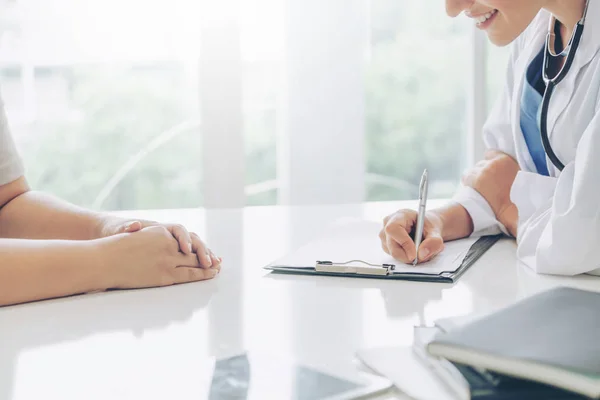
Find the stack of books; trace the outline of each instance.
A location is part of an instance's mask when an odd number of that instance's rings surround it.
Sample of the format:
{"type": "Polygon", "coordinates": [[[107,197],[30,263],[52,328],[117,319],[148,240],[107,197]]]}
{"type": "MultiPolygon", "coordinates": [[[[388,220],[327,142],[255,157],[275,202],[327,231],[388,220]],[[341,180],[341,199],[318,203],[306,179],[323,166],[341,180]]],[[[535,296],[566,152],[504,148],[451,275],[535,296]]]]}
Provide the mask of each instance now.
{"type": "Polygon", "coordinates": [[[590,292],[569,288],[557,288],[529,298],[490,315],[451,329],[445,329],[441,326],[415,328],[414,353],[450,388],[458,399],[546,399],[550,400],[600,398],[600,293],[590,292]]]}

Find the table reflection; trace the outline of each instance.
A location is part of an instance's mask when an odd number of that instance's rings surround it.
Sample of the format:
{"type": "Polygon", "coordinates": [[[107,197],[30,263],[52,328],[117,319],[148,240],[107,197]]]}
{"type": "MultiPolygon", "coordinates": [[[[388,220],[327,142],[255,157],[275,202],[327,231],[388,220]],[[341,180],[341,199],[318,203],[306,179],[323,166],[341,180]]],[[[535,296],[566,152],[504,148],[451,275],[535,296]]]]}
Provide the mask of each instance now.
{"type": "MultiPolygon", "coordinates": [[[[206,308],[218,289],[218,282],[214,281],[189,284],[156,289],[152,289],[152,295],[140,298],[140,290],[112,292],[53,300],[10,307],[0,310],[0,372],[0,398],[8,399],[13,397],[13,384],[18,361],[21,355],[31,351],[66,343],[73,343],[101,335],[117,332],[128,332],[136,337],[140,337],[153,331],[164,329],[173,324],[184,323],[192,318],[194,314],[206,308]]],[[[61,360],[55,360],[59,367],[61,360]]]]}

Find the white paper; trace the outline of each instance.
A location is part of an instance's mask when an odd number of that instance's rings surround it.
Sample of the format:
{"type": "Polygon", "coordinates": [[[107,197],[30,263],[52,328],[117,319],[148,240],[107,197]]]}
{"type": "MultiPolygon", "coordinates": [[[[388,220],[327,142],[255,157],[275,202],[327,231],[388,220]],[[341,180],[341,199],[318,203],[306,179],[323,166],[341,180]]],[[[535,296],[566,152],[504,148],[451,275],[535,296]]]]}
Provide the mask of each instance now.
{"type": "Polygon", "coordinates": [[[476,242],[477,238],[471,238],[445,243],[445,249],[441,254],[429,262],[415,266],[404,264],[384,252],[378,235],[383,224],[370,221],[354,221],[336,225],[320,238],[314,241],[272,264],[276,266],[297,267],[314,267],[317,261],[330,261],[334,263],[343,263],[354,260],[360,260],[374,265],[391,264],[396,266],[395,273],[413,273],[438,274],[445,271],[453,272],[458,269],[471,246],[476,242]]]}

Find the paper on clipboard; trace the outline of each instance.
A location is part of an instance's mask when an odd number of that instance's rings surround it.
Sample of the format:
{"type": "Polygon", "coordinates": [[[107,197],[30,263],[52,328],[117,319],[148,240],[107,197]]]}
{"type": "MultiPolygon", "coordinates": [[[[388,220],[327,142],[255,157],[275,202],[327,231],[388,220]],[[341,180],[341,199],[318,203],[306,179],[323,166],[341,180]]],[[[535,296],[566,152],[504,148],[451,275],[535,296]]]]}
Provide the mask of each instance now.
{"type": "Polygon", "coordinates": [[[402,263],[384,252],[378,235],[382,227],[381,223],[357,220],[338,224],[328,231],[320,238],[304,246],[273,264],[299,268],[314,267],[317,261],[327,261],[341,264],[353,260],[358,260],[373,265],[395,264],[394,273],[412,273],[437,274],[444,272],[454,272],[460,267],[463,260],[472,245],[476,242],[478,238],[471,238],[445,243],[445,250],[431,261],[416,266],[408,265],[402,263]]]}

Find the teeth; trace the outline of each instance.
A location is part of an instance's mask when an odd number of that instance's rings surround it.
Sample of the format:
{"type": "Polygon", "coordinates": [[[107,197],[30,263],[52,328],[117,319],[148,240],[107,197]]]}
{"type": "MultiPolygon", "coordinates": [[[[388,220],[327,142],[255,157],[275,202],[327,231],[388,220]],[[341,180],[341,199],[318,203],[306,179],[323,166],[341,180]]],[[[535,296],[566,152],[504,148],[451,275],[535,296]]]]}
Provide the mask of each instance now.
{"type": "Polygon", "coordinates": [[[497,11],[498,10],[494,10],[478,17],[474,18],[476,22],[476,24],[480,24],[484,22],[493,16],[497,11]]]}

